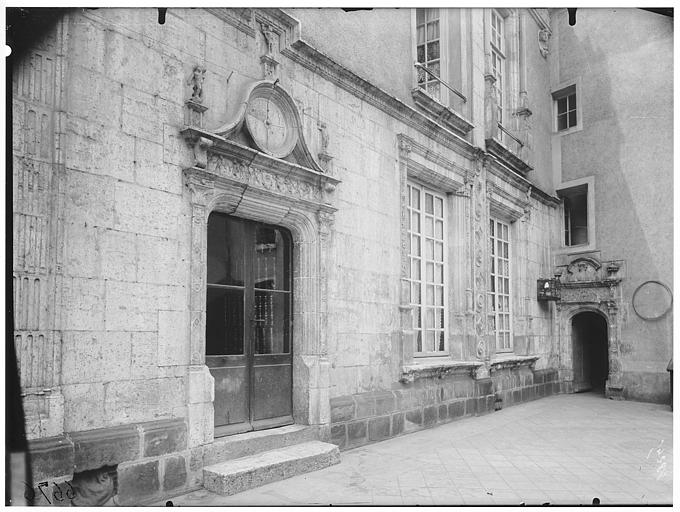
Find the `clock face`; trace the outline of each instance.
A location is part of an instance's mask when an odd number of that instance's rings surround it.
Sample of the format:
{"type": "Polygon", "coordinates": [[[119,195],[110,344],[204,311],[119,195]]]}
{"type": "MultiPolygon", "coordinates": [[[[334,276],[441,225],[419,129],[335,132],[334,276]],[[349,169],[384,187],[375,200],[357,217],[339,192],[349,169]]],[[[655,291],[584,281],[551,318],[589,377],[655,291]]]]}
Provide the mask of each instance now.
{"type": "Polygon", "coordinates": [[[273,156],[280,158],[288,155],[294,147],[296,142],[296,134],[291,123],[290,118],[274,98],[263,96],[254,96],[249,100],[246,115],[246,121],[248,129],[255,143],[260,149],[273,156]]]}

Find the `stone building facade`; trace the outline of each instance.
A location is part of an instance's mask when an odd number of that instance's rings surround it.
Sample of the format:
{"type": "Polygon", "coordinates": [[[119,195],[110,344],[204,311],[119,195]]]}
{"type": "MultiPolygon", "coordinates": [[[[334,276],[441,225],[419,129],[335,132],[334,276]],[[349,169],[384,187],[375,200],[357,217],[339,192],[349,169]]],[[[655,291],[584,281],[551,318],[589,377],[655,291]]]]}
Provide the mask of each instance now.
{"type": "MultiPolygon", "coordinates": [[[[161,25],[157,9],[77,9],[64,11],[13,65],[14,330],[35,481],[66,482],[105,495],[116,492],[120,504],[146,503],[204,485],[204,466],[282,445],[322,439],[344,449],[548,395],[604,385],[608,397],[668,401],[666,365],[671,355],[672,318],[666,309],[672,274],[672,158],[658,160],[671,139],[672,21],[640,10],[579,10],[576,28],[568,25],[565,9],[381,9],[353,12],[336,9],[169,9],[161,25]],[[574,318],[590,311],[607,323],[600,340],[591,341],[574,318]],[[558,291],[561,300],[538,300],[539,278],[558,291]],[[583,343],[605,346],[595,365],[583,343]],[[654,92],[639,96],[641,80],[654,92]]],[[[598,332],[590,316],[585,331],[598,332]]]]}

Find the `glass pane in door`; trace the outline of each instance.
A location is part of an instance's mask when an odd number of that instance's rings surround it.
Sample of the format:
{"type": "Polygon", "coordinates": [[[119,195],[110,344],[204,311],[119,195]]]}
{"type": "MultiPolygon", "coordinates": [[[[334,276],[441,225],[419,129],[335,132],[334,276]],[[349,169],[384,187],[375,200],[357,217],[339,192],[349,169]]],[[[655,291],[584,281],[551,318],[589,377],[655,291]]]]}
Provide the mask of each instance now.
{"type": "Polygon", "coordinates": [[[214,212],[209,215],[207,243],[207,284],[214,284],[243,286],[245,270],[244,258],[245,254],[246,232],[247,227],[245,223],[221,213],[214,212]]]}
{"type": "Polygon", "coordinates": [[[244,314],[244,290],[217,288],[209,286],[207,290],[206,313],[206,355],[239,355],[244,354],[244,327],[243,322],[244,314]]]}
{"type": "Polygon", "coordinates": [[[253,326],[254,330],[253,336],[254,340],[254,354],[286,354],[290,352],[289,347],[290,332],[289,325],[289,310],[290,296],[289,292],[269,291],[256,290],[255,293],[253,326]]]}
{"type": "Polygon", "coordinates": [[[271,226],[257,225],[255,233],[254,264],[254,286],[257,289],[290,291],[290,244],[288,235],[281,230],[271,226]]]}

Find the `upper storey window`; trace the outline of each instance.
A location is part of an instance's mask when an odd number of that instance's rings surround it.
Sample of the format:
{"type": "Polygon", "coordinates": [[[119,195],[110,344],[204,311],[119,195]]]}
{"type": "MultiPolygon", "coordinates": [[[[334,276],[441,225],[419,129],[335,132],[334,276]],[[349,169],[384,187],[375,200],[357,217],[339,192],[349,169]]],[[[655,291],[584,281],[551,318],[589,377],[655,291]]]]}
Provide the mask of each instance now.
{"type": "MultiPolygon", "coordinates": [[[[504,125],[504,110],[506,103],[506,58],[505,21],[503,17],[498,11],[494,9],[491,14],[491,70],[495,79],[496,97],[497,103],[496,107],[497,111],[497,120],[500,125],[504,125]]],[[[499,140],[503,140],[503,130],[498,133],[499,140]]]]}
{"type": "Polygon", "coordinates": [[[576,95],[574,91],[556,99],[557,109],[557,125],[558,131],[565,130],[571,127],[576,126],[577,122],[576,103],[576,95]]]}
{"type": "Polygon", "coordinates": [[[459,9],[416,8],[412,10],[413,36],[413,58],[415,67],[414,82],[411,92],[415,104],[436,122],[462,136],[466,136],[473,127],[466,117],[471,115],[471,109],[463,92],[466,81],[469,77],[464,64],[466,54],[463,47],[460,28],[466,15],[459,9]]]}
{"type": "Polygon", "coordinates": [[[552,96],[554,105],[554,127],[557,133],[563,134],[581,130],[581,107],[579,98],[580,88],[580,78],[573,83],[560,87],[552,92],[552,96]]]}
{"type": "Polygon", "coordinates": [[[422,69],[418,68],[418,85],[435,98],[441,100],[441,86],[439,81],[436,77],[441,77],[441,51],[440,28],[440,13],[439,9],[426,8],[428,9],[416,9],[417,62],[425,66],[433,74],[431,75],[422,69]]]}

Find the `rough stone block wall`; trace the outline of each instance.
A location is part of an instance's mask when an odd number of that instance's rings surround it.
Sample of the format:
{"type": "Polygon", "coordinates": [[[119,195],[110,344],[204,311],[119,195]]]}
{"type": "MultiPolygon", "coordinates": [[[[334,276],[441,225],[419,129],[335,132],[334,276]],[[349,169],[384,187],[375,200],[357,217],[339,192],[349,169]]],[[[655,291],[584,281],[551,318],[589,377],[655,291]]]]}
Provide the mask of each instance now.
{"type": "MultiPolygon", "coordinates": [[[[164,146],[165,127],[178,131],[183,122],[184,67],[190,67],[199,55],[200,46],[188,45],[195,32],[186,25],[183,37],[158,28],[155,11],[151,9],[103,9],[95,11],[73,11],[69,24],[68,69],[65,85],[67,106],[63,180],[64,254],[60,326],[63,332],[62,371],[62,391],[65,399],[64,430],[76,431],[186,415],[186,366],[189,360],[186,280],[188,273],[187,217],[183,213],[181,162],[167,158],[179,149],[164,146]]],[[[177,27],[181,20],[173,18],[168,27],[177,27]]],[[[171,141],[182,150],[181,139],[171,141]]]]}
{"type": "Polygon", "coordinates": [[[343,450],[379,441],[461,418],[493,412],[496,407],[502,408],[561,392],[556,370],[533,370],[524,367],[498,370],[492,377],[478,380],[463,376],[450,376],[436,380],[419,380],[413,385],[385,391],[374,391],[331,398],[331,441],[343,450]]]}
{"type": "MultiPolygon", "coordinates": [[[[50,492],[53,484],[70,483],[78,495],[78,476],[111,467],[117,478],[114,488],[117,504],[132,506],[146,504],[164,497],[185,492],[199,488],[202,484],[203,448],[188,448],[187,424],[182,420],[162,420],[123,426],[68,433],[64,436],[41,439],[29,442],[29,454],[33,471],[32,477],[34,485],[42,481],[50,481],[50,492]]],[[[36,486],[34,505],[49,505],[36,486]]],[[[60,500],[51,500],[58,504],[60,500]]]]}

